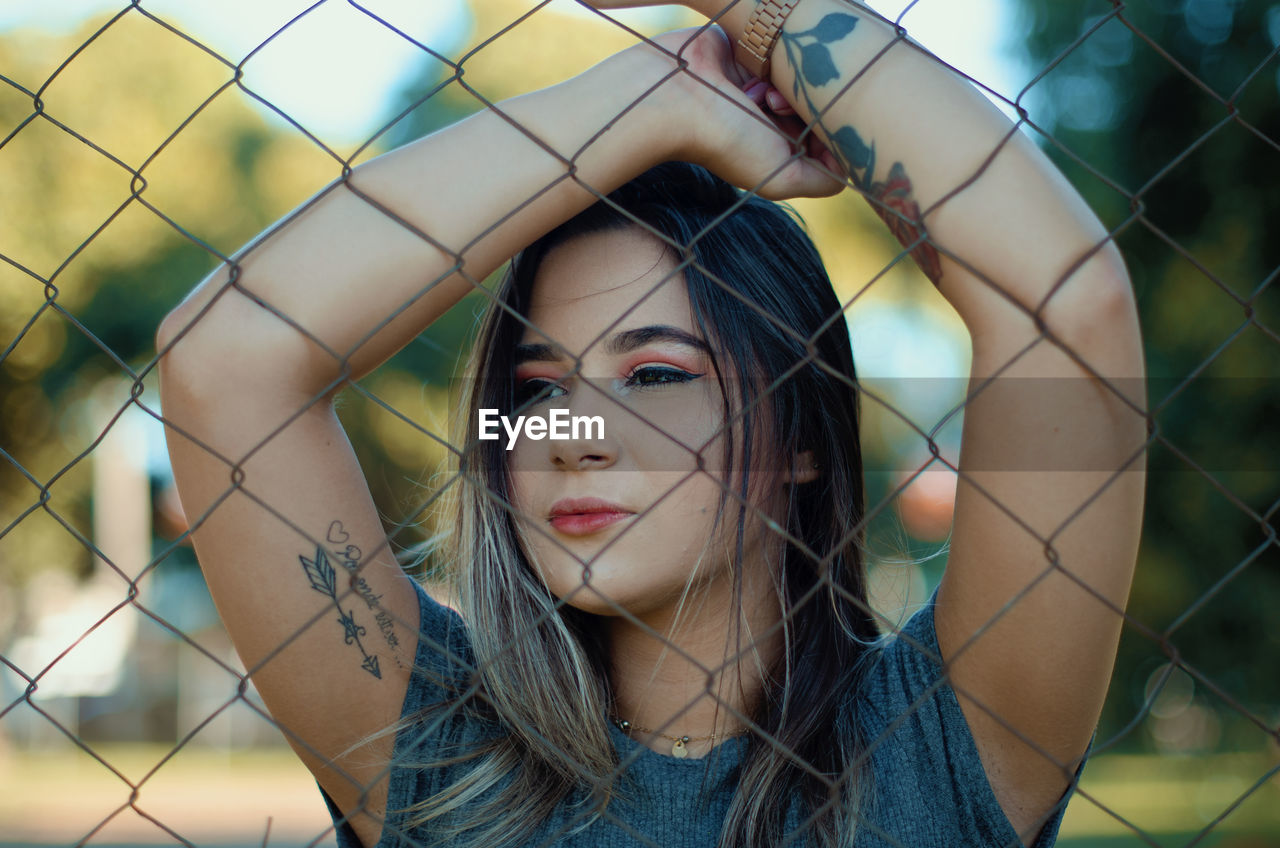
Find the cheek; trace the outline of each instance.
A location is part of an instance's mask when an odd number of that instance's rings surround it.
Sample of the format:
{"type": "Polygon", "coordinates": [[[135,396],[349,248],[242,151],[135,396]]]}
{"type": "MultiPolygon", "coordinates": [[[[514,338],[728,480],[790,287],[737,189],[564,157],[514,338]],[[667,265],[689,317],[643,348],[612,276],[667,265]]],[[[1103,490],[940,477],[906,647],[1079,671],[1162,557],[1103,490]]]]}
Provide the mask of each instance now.
{"type": "MultiPolygon", "coordinates": [[[[527,458],[523,467],[517,464],[516,458],[512,455],[510,475],[510,506],[514,509],[514,519],[527,523],[536,523],[538,516],[534,514],[534,504],[538,502],[536,496],[539,490],[547,490],[555,481],[549,476],[558,472],[544,470],[540,471],[529,470],[527,458]]],[[[513,455],[518,451],[512,450],[513,455]]]]}
{"type": "Polygon", "coordinates": [[[723,414],[719,400],[703,396],[671,397],[638,402],[633,409],[634,415],[628,416],[627,433],[641,467],[662,471],[690,470],[698,467],[698,455],[702,456],[702,466],[711,472],[723,469],[724,435],[722,431],[723,414]]]}
{"type": "Polygon", "coordinates": [[[547,485],[557,483],[557,479],[547,476],[552,472],[550,448],[552,443],[546,439],[538,440],[530,439],[522,433],[518,436],[510,450],[505,449],[508,442],[508,435],[504,432],[502,436],[502,453],[511,483],[513,501],[519,500],[525,504],[537,493],[540,487],[545,489],[547,485]]]}

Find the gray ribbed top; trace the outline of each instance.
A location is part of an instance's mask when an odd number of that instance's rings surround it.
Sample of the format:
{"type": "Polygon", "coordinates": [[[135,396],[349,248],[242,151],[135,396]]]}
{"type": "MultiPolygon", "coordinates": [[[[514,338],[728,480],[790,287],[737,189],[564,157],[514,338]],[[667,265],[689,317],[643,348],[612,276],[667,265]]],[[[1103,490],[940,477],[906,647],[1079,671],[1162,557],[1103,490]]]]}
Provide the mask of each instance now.
{"type": "MultiPolygon", "coordinates": [[[[874,650],[862,690],[849,704],[872,751],[873,788],[861,814],[855,848],[1019,848],[1022,844],[996,799],[952,688],[941,676],[933,612],[937,589],[895,636],[884,636],[874,650]]],[[[681,759],[654,752],[609,724],[619,761],[636,780],[648,802],[628,807],[616,800],[608,806],[606,815],[584,830],[571,834],[571,810],[563,804],[526,844],[530,848],[555,845],[576,848],[714,848],[734,792],[747,736],[728,737],[702,759],[681,759]]],[[[457,613],[437,603],[419,586],[421,629],[415,672],[401,714],[410,715],[442,699],[441,676],[456,680],[457,666],[446,662],[438,646],[474,664],[465,625],[457,613]]],[[[449,844],[420,829],[405,831],[399,811],[439,790],[475,764],[473,760],[451,770],[424,770],[392,765],[388,794],[387,819],[377,848],[448,848],[449,844]]],[[[438,727],[402,729],[396,740],[395,762],[427,759],[443,741],[472,741],[494,725],[475,726],[459,712],[438,727]]],[[[1072,793],[1068,791],[1032,848],[1052,848],[1065,807],[1072,793]]],[[[326,794],[324,798],[334,818],[339,848],[362,848],[360,843],[326,794]]],[[[788,834],[801,823],[799,804],[791,804],[785,821],[788,834]]],[[[808,844],[798,839],[788,844],[796,848],[808,844]]]]}

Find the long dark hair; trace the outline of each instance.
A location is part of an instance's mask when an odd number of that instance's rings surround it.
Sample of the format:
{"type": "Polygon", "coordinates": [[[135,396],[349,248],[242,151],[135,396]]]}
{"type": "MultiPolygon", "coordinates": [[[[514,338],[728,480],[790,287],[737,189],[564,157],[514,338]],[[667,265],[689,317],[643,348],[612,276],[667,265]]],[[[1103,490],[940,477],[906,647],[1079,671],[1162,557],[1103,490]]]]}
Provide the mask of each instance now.
{"type": "MultiPolygon", "coordinates": [[[[466,384],[472,387],[466,409],[514,410],[513,352],[522,335],[538,266],[554,247],[581,235],[638,226],[666,244],[683,272],[694,320],[712,346],[714,366],[725,398],[725,422],[738,415],[742,440],[725,439],[725,467],[744,469],[736,498],[735,590],[740,601],[744,530],[759,445],[768,457],[793,458],[807,449],[820,468],[817,480],[787,487],[777,515],[783,533],[782,558],[770,566],[783,609],[784,651],[765,677],[763,696],[749,715],[774,740],[769,744],[751,734],[743,759],[740,783],[721,832],[720,848],[781,844],[786,813],[797,796],[815,844],[851,846],[859,803],[870,778],[865,747],[850,707],[868,651],[879,635],[867,601],[863,553],[865,508],[852,349],[842,311],[816,248],[787,208],[740,191],[696,165],[668,163],[652,169],[538,240],[515,257],[477,338],[466,384]],[[738,387],[745,406],[732,410],[726,384],[738,387]]],[[[484,707],[511,732],[483,748],[482,763],[456,787],[415,805],[416,821],[443,824],[442,808],[459,814],[464,800],[482,801],[482,808],[444,827],[452,834],[491,846],[522,832],[575,790],[608,786],[616,760],[605,719],[611,700],[604,641],[592,637],[592,615],[555,602],[532,569],[517,541],[506,452],[495,440],[479,440],[474,413],[463,421],[459,467],[463,487],[455,500],[454,551],[459,608],[473,641],[484,707]]],[[[724,517],[730,493],[722,491],[719,516],[724,517]]]]}

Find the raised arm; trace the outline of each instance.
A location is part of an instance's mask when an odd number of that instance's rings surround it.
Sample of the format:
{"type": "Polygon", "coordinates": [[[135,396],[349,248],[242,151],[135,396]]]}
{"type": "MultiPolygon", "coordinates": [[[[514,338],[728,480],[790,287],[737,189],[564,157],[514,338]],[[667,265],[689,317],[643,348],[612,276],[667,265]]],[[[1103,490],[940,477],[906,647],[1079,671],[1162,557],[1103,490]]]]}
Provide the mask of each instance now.
{"type": "MultiPolygon", "coordinates": [[[[417,639],[418,607],[413,587],[392,556],[362,473],[331,406],[336,392],[392,355],[519,248],[650,166],[671,158],[699,159],[737,181],[751,183],[786,159],[787,144],[767,131],[750,99],[738,92],[726,39],[713,31],[686,45],[695,33],[670,34],[661,41],[671,51],[683,49],[688,66],[711,84],[698,83],[661,49],[639,45],[558,86],[521,97],[356,168],[213,273],[165,320],[158,336],[163,406],[172,463],[202,567],[221,616],[264,701],[294,747],[369,846],[377,841],[386,797],[385,762],[392,746],[389,736],[345,756],[347,748],[398,720],[417,639]]],[[[839,188],[810,165],[792,164],[778,189],[785,194],[830,193],[839,188]]]]}
{"type": "MultiPolygon", "coordinates": [[[[840,0],[802,0],[784,25],[771,80],[805,119],[812,121],[851,177],[963,319],[972,336],[973,354],[950,557],[939,591],[936,623],[942,654],[996,796],[1028,846],[1061,797],[1097,723],[1111,676],[1137,554],[1145,477],[1139,453],[1145,437],[1142,349],[1133,297],[1119,251],[1085,203],[1034,144],[968,83],[871,14],[840,0]]],[[[725,23],[731,30],[747,8],[741,2],[725,23]]]]}
{"type": "MultiPolygon", "coordinates": [[[[855,187],[862,191],[968,326],[974,345],[950,557],[939,593],[936,622],[943,657],[997,798],[1028,845],[1062,795],[1096,725],[1110,680],[1137,555],[1144,493],[1144,366],[1134,300],[1120,254],[1097,218],[1037,147],[968,82],[923,51],[866,8],[840,0],[801,0],[786,20],[772,58],[771,82],[792,109],[822,137],[855,187]]],[[[756,5],[752,0],[693,0],[689,4],[739,36],[756,5]]]]}

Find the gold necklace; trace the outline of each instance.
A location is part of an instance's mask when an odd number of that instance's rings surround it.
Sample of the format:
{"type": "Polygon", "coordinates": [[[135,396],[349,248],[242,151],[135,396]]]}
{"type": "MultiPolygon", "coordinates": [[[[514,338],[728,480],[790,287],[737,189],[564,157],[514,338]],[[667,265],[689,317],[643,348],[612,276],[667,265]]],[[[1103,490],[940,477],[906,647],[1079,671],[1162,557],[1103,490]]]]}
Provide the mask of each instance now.
{"type": "MultiPolygon", "coordinates": [[[[672,756],[682,759],[688,757],[687,743],[691,741],[729,737],[746,733],[750,728],[746,728],[730,733],[710,734],[705,736],[693,737],[683,735],[678,737],[656,732],[657,736],[674,741],[671,751],[672,756]]],[[[624,719],[614,719],[615,724],[625,733],[634,730],[644,733],[656,733],[653,730],[635,725],[624,719]]]]}

